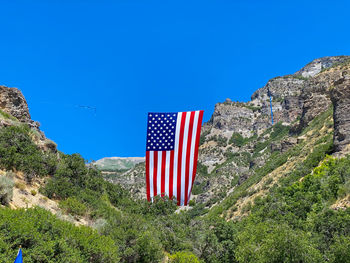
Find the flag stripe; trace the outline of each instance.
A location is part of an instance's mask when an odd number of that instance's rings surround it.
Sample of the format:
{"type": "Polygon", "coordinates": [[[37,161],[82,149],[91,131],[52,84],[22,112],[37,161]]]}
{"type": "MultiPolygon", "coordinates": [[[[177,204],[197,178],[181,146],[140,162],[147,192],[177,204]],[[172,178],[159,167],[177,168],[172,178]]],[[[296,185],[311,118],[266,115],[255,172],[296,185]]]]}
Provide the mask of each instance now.
{"type": "Polygon", "coordinates": [[[173,185],[174,169],[174,151],[171,151],[170,154],[170,161],[169,178],[169,198],[172,199],[173,197],[173,185]]]}
{"type": "Polygon", "coordinates": [[[183,133],[183,137],[182,146],[183,147],[181,163],[181,183],[180,192],[181,190],[180,199],[180,205],[184,205],[185,187],[186,169],[187,151],[188,134],[189,130],[189,126],[190,112],[187,112],[185,120],[185,125],[183,133]]]}
{"type": "Polygon", "coordinates": [[[188,133],[187,138],[188,138],[187,142],[186,157],[186,166],[185,175],[184,194],[183,192],[184,198],[184,205],[187,205],[188,197],[188,190],[189,180],[190,166],[191,154],[190,156],[192,140],[193,126],[195,112],[193,110],[190,114],[189,122],[188,133]]]}
{"type": "Polygon", "coordinates": [[[179,137],[181,124],[182,116],[182,112],[178,113],[177,119],[176,132],[175,137],[174,156],[174,161],[173,186],[173,197],[174,195],[177,199],[178,198],[177,191],[177,179],[178,175],[177,171],[178,167],[178,161],[179,143],[179,137]]]}
{"type": "Polygon", "coordinates": [[[164,197],[165,193],[165,179],[166,163],[166,151],[161,151],[163,152],[158,152],[162,154],[161,159],[162,157],[161,168],[161,196],[164,197]]]}
{"type": "Polygon", "coordinates": [[[186,112],[183,112],[180,124],[180,128],[179,139],[177,162],[178,162],[177,175],[177,201],[178,205],[180,205],[181,195],[181,187],[182,177],[181,179],[182,171],[182,163],[183,149],[183,145],[184,133],[186,116],[186,112]]]}
{"type": "Polygon", "coordinates": [[[148,151],[146,151],[146,188],[147,196],[147,200],[150,201],[150,190],[149,175],[149,158],[150,152],[148,151]]]}
{"type": "Polygon", "coordinates": [[[190,200],[190,194],[192,187],[192,183],[193,173],[194,167],[192,166],[197,165],[194,163],[195,141],[196,143],[197,129],[198,123],[199,111],[195,111],[194,114],[194,118],[193,125],[191,142],[190,157],[190,162],[189,169],[190,167],[189,174],[189,180],[188,178],[189,184],[186,193],[187,201],[185,205],[187,205],[189,200],[190,200]]]}
{"type": "Polygon", "coordinates": [[[153,167],[154,167],[153,174],[153,183],[154,195],[152,196],[156,196],[157,194],[157,178],[158,162],[158,153],[157,151],[153,151],[153,157],[154,161],[153,159],[154,164],[153,167]]]}
{"type": "Polygon", "coordinates": [[[150,179],[149,177],[150,191],[150,197],[152,201],[153,199],[154,194],[153,179],[154,175],[153,172],[154,168],[153,170],[154,164],[154,152],[152,151],[150,151],[150,163],[149,167],[150,167],[149,173],[150,179]]]}
{"type": "MultiPolygon", "coordinates": [[[[203,117],[203,111],[199,111],[199,119],[197,123],[199,124],[197,127],[196,135],[195,150],[193,158],[194,158],[194,165],[193,176],[191,186],[191,189],[195,180],[197,168],[198,154],[199,143],[200,139],[201,125],[203,117]]],[[[191,190],[189,194],[189,200],[190,198],[191,190]]]]}
{"type": "Polygon", "coordinates": [[[169,179],[170,163],[170,151],[165,151],[166,155],[164,156],[166,156],[165,167],[165,185],[164,187],[165,195],[169,196],[169,179]]]}
{"type": "Polygon", "coordinates": [[[157,151],[158,157],[158,161],[157,165],[158,163],[157,174],[157,195],[161,194],[161,181],[162,165],[162,151],[157,151]]]}

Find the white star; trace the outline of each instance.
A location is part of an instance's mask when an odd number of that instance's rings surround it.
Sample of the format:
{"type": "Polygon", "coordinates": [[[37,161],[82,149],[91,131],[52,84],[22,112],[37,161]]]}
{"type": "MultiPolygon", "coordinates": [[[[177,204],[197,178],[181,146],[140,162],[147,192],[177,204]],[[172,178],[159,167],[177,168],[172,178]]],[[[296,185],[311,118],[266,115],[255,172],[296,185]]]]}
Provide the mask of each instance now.
{"type": "Polygon", "coordinates": [[[158,117],[157,113],[155,116],[158,117]]]}

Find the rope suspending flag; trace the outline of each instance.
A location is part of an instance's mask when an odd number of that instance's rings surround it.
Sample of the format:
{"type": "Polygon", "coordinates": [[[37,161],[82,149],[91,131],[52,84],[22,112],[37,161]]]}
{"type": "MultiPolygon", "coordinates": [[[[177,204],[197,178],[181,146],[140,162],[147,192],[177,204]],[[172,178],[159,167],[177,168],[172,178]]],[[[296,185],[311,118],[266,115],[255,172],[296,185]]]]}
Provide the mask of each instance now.
{"type": "Polygon", "coordinates": [[[196,174],[201,126],[203,115],[203,111],[189,111],[191,112],[153,113],[148,113],[146,152],[146,178],[147,200],[152,201],[154,196],[161,195],[162,197],[166,195],[171,199],[176,197],[178,205],[188,205],[194,180],[196,174]]]}

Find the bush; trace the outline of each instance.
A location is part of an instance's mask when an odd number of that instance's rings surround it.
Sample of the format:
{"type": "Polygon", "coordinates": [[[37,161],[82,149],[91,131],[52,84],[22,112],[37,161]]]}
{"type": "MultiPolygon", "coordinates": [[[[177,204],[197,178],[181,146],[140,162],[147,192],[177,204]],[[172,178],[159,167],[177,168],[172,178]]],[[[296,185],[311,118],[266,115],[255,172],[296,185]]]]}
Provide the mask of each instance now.
{"type": "Polygon", "coordinates": [[[234,144],[234,145],[239,147],[243,146],[247,143],[249,139],[248,138],[244,138],[241,134],[237,133],[233,133],[232,136],[229,141],[229,144],[234,144]]]}
{"type": "Polygon", "coordinates": [[[33,142],[30,136],[30,130],[28,126],[23,125],[21,126],[11,126],[0,129],[0,168],[10,170],[14,169],[23,171],[28,181],[30,181],[36,176],[43,176],[48,174],[53,171],[56,164],[55,158],[51,155],[43,153],[33,142]]]}
{"type": "Polygon", "coordinates": [[[0,203],[3,205],[8,205],[10,201],[11,201],[13,196],[13,192],[14,182],[12,178],[5,176],[0,176],[0,203]]]}
{"type": "Polygon", "coordinates": [[[87,210],[87,209],[86,205],[76,199],[72,197],[70,197],[65,200],[61,201],[60,200],[59,207],[68,213],[74,215],[82,216],[86,214],[87,210]]]}
{"type": "Polygon", "coordinates": [[[200,263],[199,259],[192,253],[187,251],[179,251],[181,252],[177,252],[174,254],[169,256],[169,262],[172,263],[200,263]]]}

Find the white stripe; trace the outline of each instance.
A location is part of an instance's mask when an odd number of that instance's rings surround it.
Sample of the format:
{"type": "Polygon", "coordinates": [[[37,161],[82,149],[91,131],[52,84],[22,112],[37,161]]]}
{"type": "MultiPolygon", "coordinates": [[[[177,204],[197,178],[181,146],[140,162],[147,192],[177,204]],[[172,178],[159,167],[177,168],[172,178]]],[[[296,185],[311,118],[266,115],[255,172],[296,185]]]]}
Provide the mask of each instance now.
{"type": "Polygon", "coordinates": [[[185,187],[186,168],[186,163],[187,155],[186,157],[187,151],[187,147],[189,127],[190,117],[191,113],[187,111],[186,115],[184,131],[183,138],[183,145],[182,150],[183,148],[182,155],[181,176],[181,198],[180,205],[184,205],[185,187]]]}
{"type": "Polygon", "coordinates": [[[173,194],[177,199],[177,174],[178,156],[179,140],[180,128],[181,124],[182,112],[179,112],[177,115],[176,130],[175,137],[174,156],[174,164],[173,183],[173,194]]]}
{"type": "Polygon", "coordinates": [[[165,193],[168,197],[169,195],[169,178],[170,162],[170,151],[166,151],[166,160],[165,177],[165,193]]]}
{"type": "Polygon", "coordinates": [[[162,151],[158,151],[158,153],[157,151],[158,155],[157,172],[157,195],[160,195],[161,193],[161,174],[162,158],[162,151]]]}
{"type": "Polygon", "coordinates": [[[188,201],[190,200],[190,196],[193,182],[192,183],[193,178],[194,162],[194,154],[195,150],[196,136],[198,124],[199,115],[199,111],[196,111],[195,114],[194,118],[194,122],[192,134],[191,148],[190,153],[190,163],[189,178],[188,195],[188,201]]]}
{"type": "Polygon", "coordinates": [[[154,151],[150,151],[149,154],[149,177],[150,193],[150,197],[153,203],[153,191],[154,193],[153,184],[153,172],[154,160],[153,162],[154,158],[154,151]]]}

